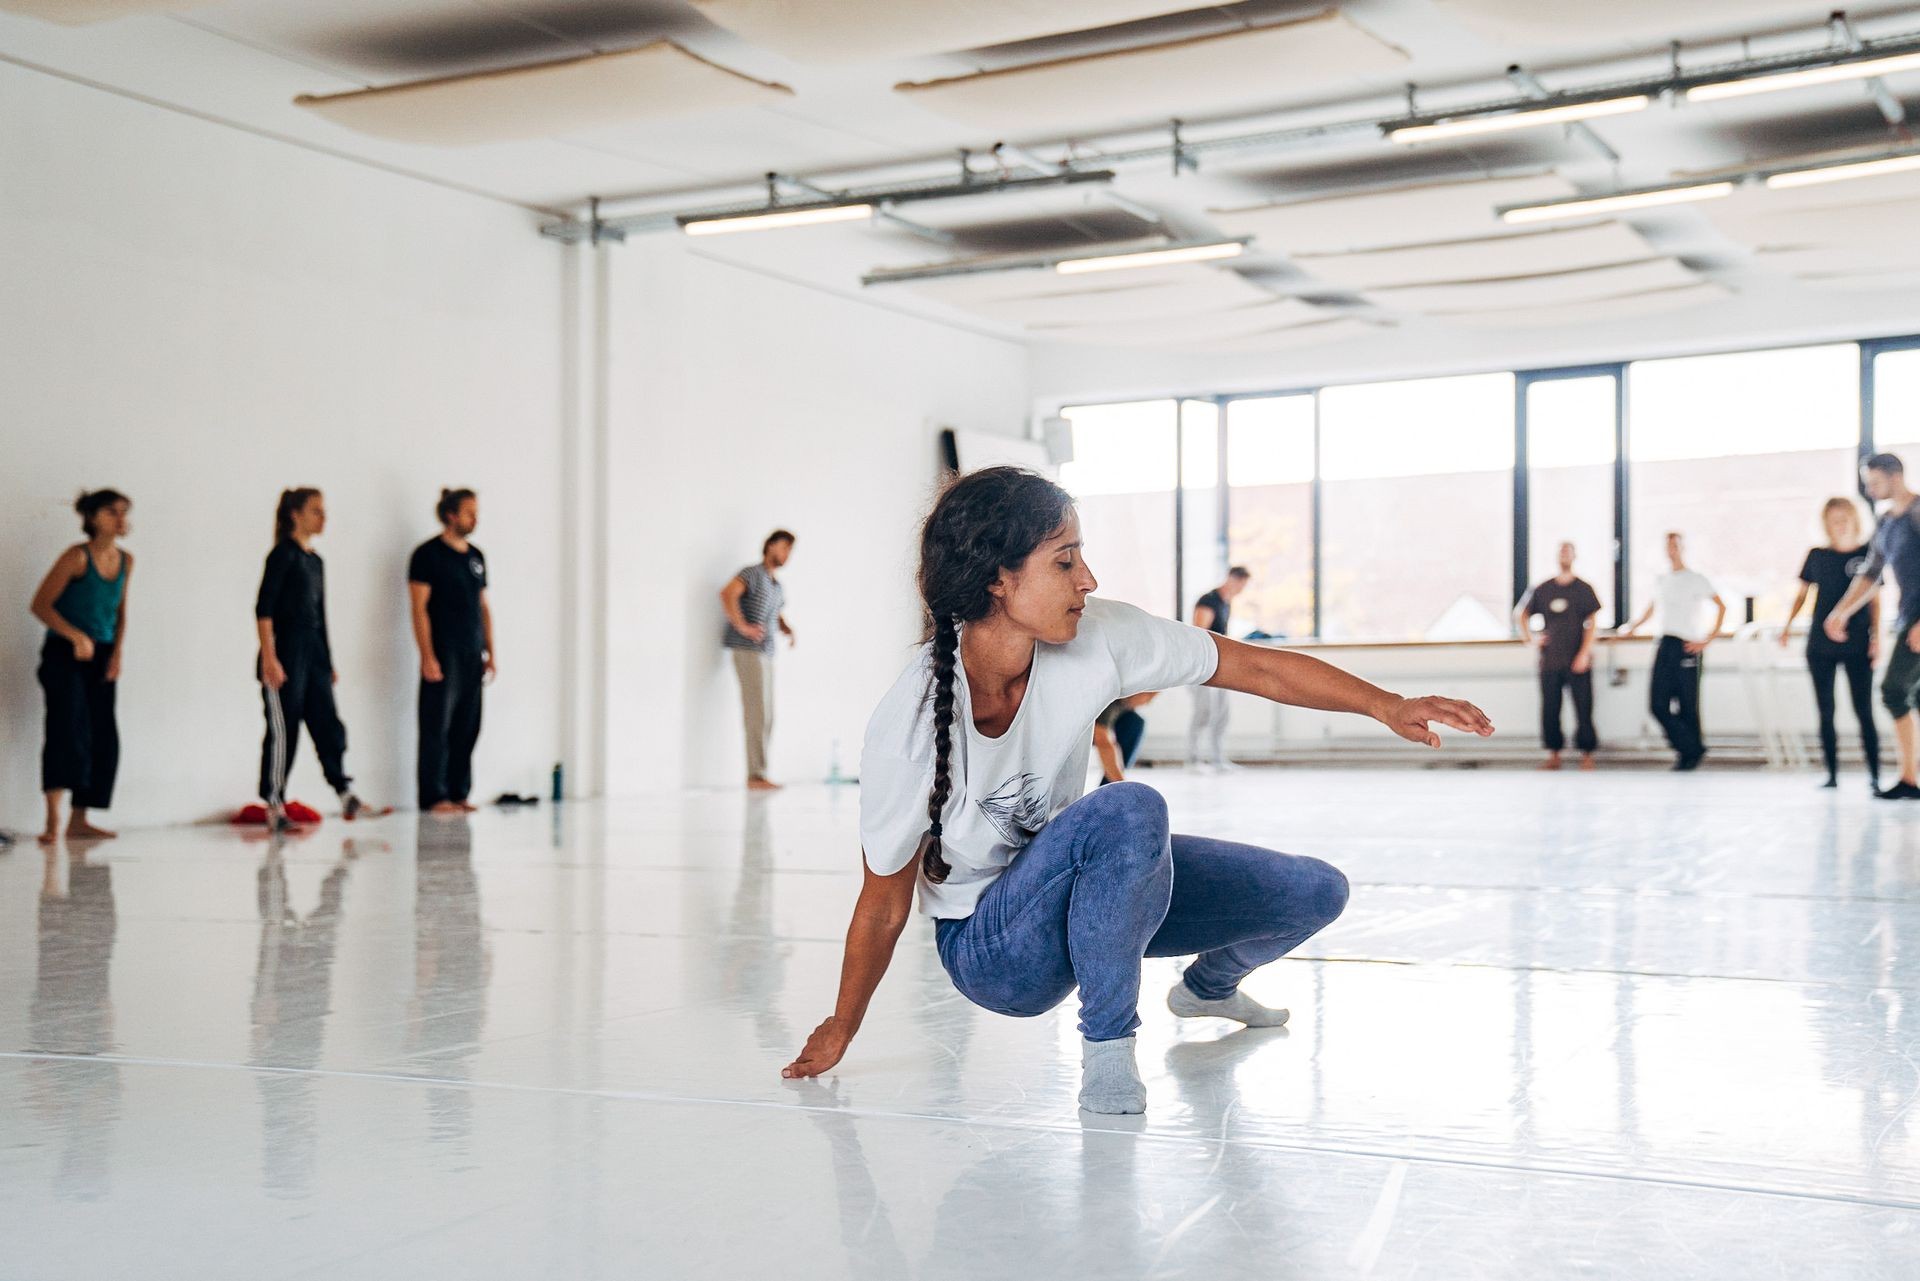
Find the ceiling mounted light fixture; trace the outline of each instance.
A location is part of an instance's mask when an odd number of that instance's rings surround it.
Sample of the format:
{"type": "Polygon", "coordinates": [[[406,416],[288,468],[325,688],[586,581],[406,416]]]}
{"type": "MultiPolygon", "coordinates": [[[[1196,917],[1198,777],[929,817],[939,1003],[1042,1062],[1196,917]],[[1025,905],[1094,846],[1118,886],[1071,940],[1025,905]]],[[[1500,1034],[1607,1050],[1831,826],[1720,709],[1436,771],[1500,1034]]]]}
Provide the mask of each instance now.
{"type": "Polygon", "coordinates": [[[1771,189],[1794,188],[1877,176],[1920,169],[1920,151],[1777,172],[1764,177],[1765,185],[1771,189]]]}
{"type": "Polygon", "coordinates": [[[1722,198],[1731,194],[1737,184],[1730,179],[1645,189],[1607,195],[1501,208],[1498,212],[1503,222],[1511,224],[1527,224],[1590,216],[1722,198]]]}
{"type": "Polygon", "coordinates": [[[803,205],[723,216],[689,217],[679,222],[685,235],[699,236],[863,220],[872,217],[876,207],[869,203],[835,203],[803,205]]]}
{"type": "Polygon", "coordinates": [[[1421,122],[1383,126],[1389,141],[1409,143],[1488,134],[1556,124],[1569,124],[1602,117],[1633,113],[1645,109],[1653,100],[1648,94],[1631,94],[1556,105],[1517,109],[1506,107],[1481,113],[1460,113],[1435,117],[1421,122]]]}
{"type": "Polygon", "coordinates": [[[1244,238],[1225,241],[1212,241],[1085,257],[1060,259],[1052,267],[1057,274],[1067,275],[1227,259],[1240,256],[1245,252],[1247,242],[1244,238]]]}
{"type": "Polygon", "coordinates": [[[1711,101],[1876,77],[1920,69],[1920,52],[1907,52],[1883,57],[1869,57],[1779,73],[1759,75],[1693,86],[1684,94],[1689,101],[1711,101]]]}

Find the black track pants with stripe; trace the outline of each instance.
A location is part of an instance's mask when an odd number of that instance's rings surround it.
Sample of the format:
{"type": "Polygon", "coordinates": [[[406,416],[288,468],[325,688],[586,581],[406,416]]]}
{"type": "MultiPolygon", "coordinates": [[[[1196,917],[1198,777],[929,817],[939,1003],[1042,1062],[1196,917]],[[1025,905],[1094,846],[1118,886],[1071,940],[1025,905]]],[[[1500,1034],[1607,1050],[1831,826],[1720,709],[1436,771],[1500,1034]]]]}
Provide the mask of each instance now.
{"type": "Polygon", "coordinates": [[[299,645],[280,647],[280,659],[288,679],[279,691],[261,683],[266,725],[262,748],[259,795],[270,805],[285,805],[285,791],[303,723],[313,741],[327,781],[337,793],[349,790],[351,780],[345,772],[346,731],[338,715],[334,701],[330,660],[325,650],[299,645]]]}

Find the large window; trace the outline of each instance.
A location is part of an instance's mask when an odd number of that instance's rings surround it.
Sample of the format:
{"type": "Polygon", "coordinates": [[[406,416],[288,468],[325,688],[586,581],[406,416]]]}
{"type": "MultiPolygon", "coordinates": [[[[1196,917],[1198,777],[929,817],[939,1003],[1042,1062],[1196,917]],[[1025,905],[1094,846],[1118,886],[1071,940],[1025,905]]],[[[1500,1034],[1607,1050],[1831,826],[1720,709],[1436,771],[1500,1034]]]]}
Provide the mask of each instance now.
{"type": "Polygon", "coordinates": [[[1602,603],[1599,625],[1611,625],[1615,616],[1615,511],[1618,374],[1608,372],[1531,378],[1524,383],[1528,477],[1528,563],[1524,581],[1533,585],[1557,573],[1559,547],[1566,542],[1575,544],[1575,573],[1593,585],[1602,603]]]}
{"type": "Polygon", "coordinates": [[[1331,639],[1484,639],[1510,636],[1512,560],[1513,374],[1499,374],[1330,388],[1320,396],[1322,507],[1321,635],[1331,639]]]}
{"type": "Polygon", "coordinates": [[[1165,616],[1175,602],[1174,516],[1179,468],[1177,405],[1169,400],[1076,407],[1063,412],[1072,425],[1073,461],[1062,466],[1060,481],[1077,500],[1086,560],[1100,584],[1099,594],[1165,616]]]}
{"type": "Polygon", "coordinates": [[[1670,530],[1684,533],[1687,564],[1712,580],[1727,605],[1729,628],[1743,622],[1748,598],[1759,622],[1783,619],[1807,548],[1823,540],[1819,511],[1829,497],[1855,494],[1859,432],[1858,347],[1845,344],[1638,362],[1630,371],[1631,596],[1643,609],[1655,577],[1666,570],[1665,536],[1670,530]]]}
{"type": "MultiPolygon", "coordinates": [[[[1227,566],[1222,522],[1223,500],[1220,484],[1220,408],[1214,401],[1188,400],[1180,405],[1182,498],[1181,503],[1181,570],[1179,616],[1189,617],[1194,599],[1221,581],[1227,566]]],[[[1233,630],[1237,633],[1245,631],[1236,615],[1233,630]]]]}
{"type": "Polygon", "coordinates": [[[1303,394],[1231,400],[1226,407],[1227,472],[1231,500],[1228,560],[1251,570],[1251,582],[1234,604],[1235,630],[1249,629],[1277,637],[1312,636],[1314,629],[1313,517],[1315,461],[1315,396],[1303,394]]]}
{"type": "Polygon", "coordinates": [[[1178,617],[1233,564],[1247,565],[1254,578],[1234,609],[1235,634],[1387,641],[1507,638],[1515,593],[1554,574],[1560,543],[1576,545],[1575,571],[1599,592],[1603,625],[1641,613],[1666,562],[1665,533],[1683,532],[1688,564],[1711,578],[1728,604],[1728,623],[1781,620],[1808,547],[1823,540],[1820,509],[1831,496],[1857,496],[1857,462],[1862,444],[1904,456],[1911,480],[1920,475],[1920,336],[1761,351],[1275,392],[1069,408],[1076,453],[1062,480],[1079,497],[1091,562],[1106,594],[1178,617]],[[1872,422],[1862,421],[1861,391],[1871,392],[1872,422]]]}

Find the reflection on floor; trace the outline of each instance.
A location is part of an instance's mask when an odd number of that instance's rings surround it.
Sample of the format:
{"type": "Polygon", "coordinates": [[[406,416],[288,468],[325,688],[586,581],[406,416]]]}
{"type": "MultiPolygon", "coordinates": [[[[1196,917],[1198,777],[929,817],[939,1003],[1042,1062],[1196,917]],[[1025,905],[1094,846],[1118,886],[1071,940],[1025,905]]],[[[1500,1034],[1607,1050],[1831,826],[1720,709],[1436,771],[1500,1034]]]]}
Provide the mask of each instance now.
{"type": "MultiPolygon", "coordinates": [[[[834,1001],[840,938],[858,881],[854,789],[799,788],[767,799],[722,793],[322,829],[277,846],[217,828],[133,832],[86,855],[16,848],[0,858],[0,1269],[5,1277],[718,1277],[1920,1277],[1920,899],[1920,806],[1817,791],[1804,776],[1286,770],[1204,778],[1154,771],[1179,828],[1329,857],[1355,882],[1349,914],[1297,956],[1255,974],[1253,994],[1295,1011],[1285,1031],[1179,1026],[1150,999],[1139,1044],[1152,1102],[1144,1120],[1081,1117],[1072,1008],[1024,1022],[980,1012],[952,992],[917,921],[846,1064],[825,1082],[783,1083],[777,1070],[834,1001]]],[[[1146,990],[1164,992],[1177,963],[1153,961],[1146,990]]]]}

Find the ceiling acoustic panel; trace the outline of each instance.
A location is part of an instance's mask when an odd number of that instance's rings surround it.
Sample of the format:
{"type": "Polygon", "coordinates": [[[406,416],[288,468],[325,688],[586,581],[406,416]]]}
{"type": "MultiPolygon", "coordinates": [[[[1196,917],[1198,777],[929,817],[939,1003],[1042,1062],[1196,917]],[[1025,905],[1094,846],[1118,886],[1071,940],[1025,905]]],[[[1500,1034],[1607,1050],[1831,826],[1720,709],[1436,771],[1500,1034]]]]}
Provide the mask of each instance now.
{"type": "Polygon", "coordinates": [[[1020,137],[1227,112],[1272,105],[1332,87],[1353,89],[1353,81],[1397,73],[1408,59],[1405,52],[1373,36],[1333,10],[1299,21],[1121,51],[1069,58],[931,82],[900,84],[896,90],[909,100],[949,118],[998,135],[1020,137]]]}
{"type": "Polygon", "coordinates": [[[1481,311],[1499,308],[1553,307],[1695,283],[1699,278],[1671,258],[1650,258],[1639,262],[1580,270],[1503,278],[1462,280],[1373,290],[1368,295],[1384,307],[1418,312],[1481,311]]]}
{"type": "Polygon", "coordinates": [[[1700,282],[1597,298],[1562,305],[1488,309],[1483,311],[1434,313],[1434,318],[1459,326],[1480,329],[1532,329],[1623,320],[1689,309],[1731,297],[1731,290],[1710,282],[1700,282]]]}
{"type": "Polygon", "coordinates": [[[205,7],[216,0],[0,0],[0,11],[16,13],[68,26],[81,26],[128,16],[182,12],[205,7]]]}
{"type": "Polygon", "coordinates": [[[1184,348],[1197,354],[1255,355],[1316,347],[1388,332],[1390,327],[1352,317],[1343,316],[1303,324],[1291,325],[1184,348]]]}
{"type": "Polygon", "coordinates": [[[1653,252],[1644,240],[1620,222],[1604,222],[1591,225],[1344,254],[1295,256],[1295,263],[1318,278],[1354,291],[1386,286],[1424,284],[1455,280],[1512,277],[1627,263],[1645,259],[1653,252]]]}
{"type": "Polygon", "coordinates": [[[354,132],[400,142],[434,146],[463,146],[551,137],[629,123],[781,101],[792,95],[790,89],[732,72],[664,40],[631,50],[325,96],[301,95],[294,103],[354,132]]]}
{"type": "Polygon", "coordinates": [[[692,0],[697,11],[746,40],[804,62],[826,64],[943,53],[1009,43],[1135,21],[1194,8],[1192,0],[974,0],[936,4],[915,4],[900,0],[692,0]]]}
{"type": "Polygon", "coordinates": [[[1298,201],[1216,209],[1209,212],[1225,234],[1257,236],[1264,250],[1296,256],[1312,253],[1333,254],[1479,238],[1499,233],[1504,228],[1494,211],[1499,206],[1547,201],[1578,195],[1577,187],[1557,175],[1545,173],[1513,177],[1453,179],[1298,201]]]}
{"type": "Polygon", "coordinates": [[[1220,341],[1333,318],[1326,310],[1292,299],[1275,299],[1204,312],[1152,316],[1139,320],[1072,325],[1041,325],[1030,327],[1035,339],[1055,339],[1102,346],[1171,348],[1220,341]]]}
{"type": "Polygon", "coordinates": [[[1171,268],[1103,273],[1107,279],[1060,277],[1052,273],[1027,272],[934,279],[909,286],[918,293],[993,321],[1024,327],[1065,327],[1148,320],[1208,312],[1269,300],[1272,296],[1233,272],[1202,267],[1171,268]]]}
{"type": "Polygon", "coordinates": [[[1828,272],[1816,272],[1804,274],[1798,277],[1801,282],[1816,290],[1851,293],[1864,293],[1890,291],[1911,293],[1920,289],[1920,266],[1890,270],[1883,264],[1870,269],[1856,269],[1828,272]]]}
{"type": "MultiPolygon", "coordinates": [[[[1629,45],[1658,49],[1671,40],[1738,36],[1792,28],[1821,26],[1836,6],[1824,0],[1609,0],[1435,0],[1439,9],[1480,33],[1508,46],[1629,45]]],[[[1856,17],[1901,6],[1887,0],[1864,0],[1844,6],[1856,17]]]]}

